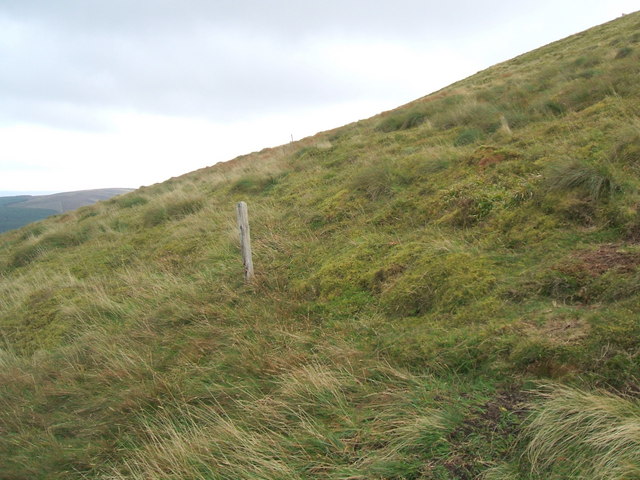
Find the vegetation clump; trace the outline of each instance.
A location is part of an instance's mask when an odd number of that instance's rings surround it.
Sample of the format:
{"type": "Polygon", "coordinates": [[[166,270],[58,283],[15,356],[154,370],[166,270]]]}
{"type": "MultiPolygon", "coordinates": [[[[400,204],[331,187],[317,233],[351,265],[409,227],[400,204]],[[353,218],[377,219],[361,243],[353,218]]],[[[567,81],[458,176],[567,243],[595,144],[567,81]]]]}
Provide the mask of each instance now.
{"type": "Polygon", "coordinates": [[[607,165],[590,165],[583,162],[576,161],[560,162],[549,167],[547,174],[547,180],[550,191],[564,191],[568,190],[579,189],[591,200],[596,202],[607,198],[620,189],[607,165]]]}

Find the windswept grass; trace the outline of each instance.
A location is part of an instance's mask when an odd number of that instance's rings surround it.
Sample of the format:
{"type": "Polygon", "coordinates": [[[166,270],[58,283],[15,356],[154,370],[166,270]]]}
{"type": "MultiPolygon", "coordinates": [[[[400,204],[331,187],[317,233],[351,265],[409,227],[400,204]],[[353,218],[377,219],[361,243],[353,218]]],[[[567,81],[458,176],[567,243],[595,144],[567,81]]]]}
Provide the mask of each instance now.
{"type": "Polygon", "coordinates": [[[610,170],[610,166],[602,165],[595,166],[575,161],[571,162],[560,162],[550,166],[547,175],[548,186],[551,191],[563,191],[577,189],[582,190],[587,197],[593,201],[606,200],[617,191],[621,188],[616,182],[610,170]]]}
{"type": "Polygon", "coordinates": [[[548,387],[541,404],[534,409],[532,421],[525,431],[525,435],[529,438],[526,454],[534,472],[557,471],[569,478],[586,478],[611,480],[640,478],[640,404],[632,398],[625,398],[605,392],[589,392],[558,385],[548,387]]]}
{"type": "Polygon", "coordinates": [[[616,480],[640,478],[640,405],[636,398],[603,391],[589,391],[558,384],[549,384],[539,388],[536,402],[532,404],[528,424],[522,431],[520,441],[524,446],[524,454],[512,463],[493,467],[484,474],[483,478],[496,480],[509,479],[550,479],[581,478],[616,480]]]}

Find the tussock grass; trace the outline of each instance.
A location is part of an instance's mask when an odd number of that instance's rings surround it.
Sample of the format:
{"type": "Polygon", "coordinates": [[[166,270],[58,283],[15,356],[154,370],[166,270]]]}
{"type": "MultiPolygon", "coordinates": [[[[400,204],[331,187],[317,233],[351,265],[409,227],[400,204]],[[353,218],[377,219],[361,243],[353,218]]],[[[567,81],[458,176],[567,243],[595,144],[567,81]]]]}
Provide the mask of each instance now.
{"type": "Polygon", "coordinates": [[[532,420],[525,432],[528,439],[526,454],[534,472],[542,476],[545,471],[556,472],[571,478],[620,479],[640,478],[640,406],[636,400],[604,392],[590,392],[559,385],[546,386],[542,402],[534,408],[532,420]]]}
{"type": "Polygon", "coordinates": [[[179,220],[198,211],[203,208],[204,204],[202,197],[184,192],[177,192],[167,195],[165,195],[162,202],[156,202],[153,206],[147,207],[143,214],[143,225],[146,227],[151,227],[159,225],[167,221],[179,220]]]}
{"type": "MultiPolygon", "coordinates": [[[[143,413],[139,418],[144,431],[142,446],[133,450],[125,461],[101,478],[164,478],[172,476],[183,478],[304,478],[310,475],[322,475],[328,478],[342,478],[345,474],[368,477],[396,471],[400,464],[405,472],[416,472],[419,468],[416,454],[445,432],[451,422],[435,409],[420,409],[401,400],[410,390],[383,391],[371,377],[357,375],[351,370],[313,363],[301,366],[295,373],[282,375],[278,388],[268,395],[250,395],[247,399],[234,402],[241,416],[220,413],[221,405],[215,403],[209,406],[188,406],[178,403],[165,404],[162,412],[150,418],[143,413]],[[356,423],[360,408],[365,408],[364,414],[372,419],[369,428],[356,423]],[[349,391],[358,393],[362,406],[357,409],[343,394],[349,391]],[[389,397],[406,404],[403,409],[394,408],[389,402],[389,397]],[[361,451],[363,444],[369,447],[361,451]]],[[[423,380],[390,368],[382,367],[379,372],[388,379],[398,376],[416,387],[423,385],[423,380]]]]}
{"type": "Polygon", "coordinates": [[[597,201],[607,199],[620,188],[607,165],[590,165],[583,162],[576,161],[558,162],[549,168],[547,174],[547,180],[550,191],[563,191],[575,189],[580,189],[593,201],[597,201]]]}
{"type": "Polygon", "coordinates": [[[131,208],[139,206],[144,205],[148,203],[148,199],[140,195],[130,194],[119,197],[116,201],[117,205],[123,208],[131,208]]]}
{"type": "Polygon", "coordinates": [[[418,107],[412,109],[404,110],[397,112],[390,112],[377,126],[375,130],[386,133],[414,128],[425,123],[430,127],[431,123],[428,118],[428,112],[418,107]]]}
{"type": "Polygon", "coordinates": [[[138,479],[185,478],[202,479],[217,478],[262,479],[294,479],[303,478],[290,466],[283,462],[282,442],[276,442],[269,436],[271,432],[267,429],[262,432],[248,432],[231,420],[222,416],[213,409],[201,409],[181,410],[177,413],[160,415],[143,424],[149,441],[146,447],[125,463],[126,472],[115,472],[102,478],[117,479],[133,478],[138,479]]]}

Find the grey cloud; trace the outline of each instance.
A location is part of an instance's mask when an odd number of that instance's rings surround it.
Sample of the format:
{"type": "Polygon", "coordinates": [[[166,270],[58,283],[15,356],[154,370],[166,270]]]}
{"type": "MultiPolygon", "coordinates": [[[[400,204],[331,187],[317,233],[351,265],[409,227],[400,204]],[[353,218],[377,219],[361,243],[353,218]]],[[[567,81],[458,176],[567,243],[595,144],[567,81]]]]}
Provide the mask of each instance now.
{"type": "Polygon", "coordinates": [[[100,132],[112,130],[113,126],[109,118],[94,107],[77,102],[73,103],[47,100],[37,100],[26,98],[19,99],[0,99],[0,106],[2,113],[0,117],[0,127],[9,126],[16,124],[29,124],[33,123],[51,126],[61,129],[92,132],[100,132]]]}
{"type": "Polygon", "coordinates": [[[316,66],[300,59],[292,61],[290,47],[267,37],[262,38],[229,31],[228,27],[216,29],[171,30],[154,35],[143,34],[117,35],[102,31],[69,32],[57,30],[57,25],[40,24],[28,26],[20,45],[0,47],[0,62],[6,67],[0,78],[0,116],[7,116],[11,111],[7,103],[24,102],[23,117],[27,117],[30,109],[36,122],[41,109],[31,109],[37,100],[69,104],[74,103],[97,108],[130,108],[135,110],[173,115],[229,116],[232,111],[239,115],[272,108],[286,108],[301,101],[316,102],[346,98],[358,93],[345,82],[328,82],[322,66],[316,66]]]}
{"type": "Polygon", "coordinates": [[[320,63],[307,55],[305,45],[325,36],[410,42],[423,47],[471,35],[479,29],[496,28],[510,16],[551,0],[517,2],[456,0],[451,2],[408,0],[328,0],[321,2],[292,1],[178,0],[7,0],[0,4],[0,22],[14,27],[11,37],[0,35],[0,123],[18,119],[27,122],[54,124],[88,125],[92,128],[108,128],[101,117],[103,109],[127,109],[158,114],[200,116],[219,121],[293,107],[301,103],[316,105],[356,98],[376,88],[376,78],[368,82],[335,74],[332,63],[320,63]]]}
{"type": "Polygon", "coordinates": [[[404,36],[413,34],[421,36],[430,32],[447,32],[456,25],[472,29],[480,17],[485,22],[499,22],[516,11],[539,5],[540,1],[507,2],[495,0],[480,2],[472,0],[455,0],[447,2],[428,0],[331,0],[319,2],[283,0],[260,1],[252,0],[135,0],[58,0],[54,2],[47,0],[10,0],[5,2],[2,8],[6,13],[18,19],[37,20],[47,23],[54,23],[67,30],[151,34],[159,30],[163,32],[178,31],[199,25],[210,26],[214,25],[243,26],[254,31],[275,31],[296,37],[320,31],[335,30],[350,32],[384,35],[388,32],[399,32],[404,36]]]}

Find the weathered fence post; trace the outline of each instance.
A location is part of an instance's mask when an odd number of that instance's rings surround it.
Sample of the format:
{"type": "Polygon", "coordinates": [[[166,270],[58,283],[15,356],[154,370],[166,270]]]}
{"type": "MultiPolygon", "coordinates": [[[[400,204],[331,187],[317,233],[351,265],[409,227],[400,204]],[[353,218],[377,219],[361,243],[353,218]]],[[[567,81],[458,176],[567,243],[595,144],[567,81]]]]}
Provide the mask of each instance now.
{"type": "Polygon", "coordinates": [[[252,256],[249,224],[247,204],[243,201],[238,203],[237,204],[237,219],[240,232],[240,237],[242,257],[244,266],[244,278],[247,283],[251,282],[254,276],[254,270],[252,260],[252,256]]]}

